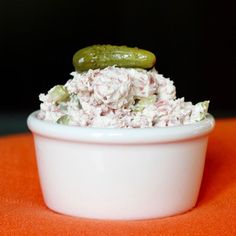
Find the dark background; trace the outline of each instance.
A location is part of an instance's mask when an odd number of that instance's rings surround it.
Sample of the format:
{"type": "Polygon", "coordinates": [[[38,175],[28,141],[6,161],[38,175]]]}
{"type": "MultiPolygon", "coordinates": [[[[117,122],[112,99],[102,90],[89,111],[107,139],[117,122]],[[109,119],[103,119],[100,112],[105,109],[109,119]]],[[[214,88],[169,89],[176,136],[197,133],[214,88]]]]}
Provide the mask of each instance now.
{"type": "Polygon", "coordinates": [[[235,82],[235,59],[233,50],[235,25],[234,8],[228,4],[206,1],[194,1],[188,0],[180,1],[160,0],[130,1],[126,0],[114,1],[64,1],[16,0],[10,1],[2,0],[0,4],[0,47],[1,51],[0,60],[1,85],[0,98],[0,116],[7,120],[9,116],[14,122],[18,114],[26,114],[39,108],[38,94],[42,92],[47,92],[53,85],[65,83],[70,77],[69,73],[73,71],[72,56],[80,48],[93,44],[109,44],[135,46],[150,50],[157,55],[157,70],[174,81],[177,88],[177,96],[182,97],[195,103],[202,100],[210,100],[210,112],[217,117],[222,116],[232,116],[236,115],[235,82]]]}

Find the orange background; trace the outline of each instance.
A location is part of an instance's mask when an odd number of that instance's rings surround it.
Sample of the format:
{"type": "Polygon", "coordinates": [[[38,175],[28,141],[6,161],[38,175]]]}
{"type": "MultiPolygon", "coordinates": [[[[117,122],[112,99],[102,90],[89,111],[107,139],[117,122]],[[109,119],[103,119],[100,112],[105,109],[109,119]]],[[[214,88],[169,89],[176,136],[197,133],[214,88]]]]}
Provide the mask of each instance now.
{"type": "Polygon", "coordinates": [[[160,219],[140,221],[106,221],[83,219],[58,214],[51,211],[44,205],[38,179],[33,143],[32,135],[28,134],[6,136],[0,137],[0,235],[85,235],[98,236],[113,235],[126,236],[137,235],[141,236],[172,235],[236,235],[236,119],[222,119],[216,121],[216,127],[210,137],[204,175],[200,194],[197,205],[193,210],[181,215],[160,219]]]}

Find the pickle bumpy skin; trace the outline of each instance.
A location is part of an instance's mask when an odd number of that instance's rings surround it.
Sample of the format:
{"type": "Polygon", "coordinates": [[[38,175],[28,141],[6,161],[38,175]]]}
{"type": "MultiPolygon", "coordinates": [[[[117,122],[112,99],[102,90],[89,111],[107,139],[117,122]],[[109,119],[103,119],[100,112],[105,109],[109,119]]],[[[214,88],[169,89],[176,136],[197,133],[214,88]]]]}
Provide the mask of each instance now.
{"type": "Polygon", "coordinates": [[[76,52],[73,57],[73,64],[76,70],[80,72],[86,71],[90,69],[96,69],[101,68],[101,69],[109,66],[113,66],[129,68],[139,68],[148,69],[153,67],[156,61],[156,58],[154,54],[146,50],[137,48],[133,48],[125,46],[101,45],[94,45],[82,49],[76,52]]]}

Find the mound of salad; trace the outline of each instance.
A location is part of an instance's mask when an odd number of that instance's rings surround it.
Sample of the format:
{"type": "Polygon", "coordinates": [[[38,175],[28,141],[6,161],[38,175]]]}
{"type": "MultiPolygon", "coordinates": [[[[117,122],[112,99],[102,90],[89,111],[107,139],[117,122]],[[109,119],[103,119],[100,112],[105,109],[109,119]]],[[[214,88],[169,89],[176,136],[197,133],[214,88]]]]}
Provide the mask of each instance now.
{"type": "Polygon", "coordinates": [[[39,119],[65,125],[84,127],[111,128],[146,128],[176,126],[190,124],[200,121],[206,117],[208,109],[209,101],[200,102],[194,105],[190,102],[185,102],[184,98],[176,98],[176,89],[173,82],[169,79],[158,73],[154,67],[150,69],[142,68],[133,68],[119,67],[116,65],[105,65],[104,68],[92,68],[85,71],[75,71],[71,73],[72,77],[63,85],[57,85],[50,89],[47,94],[40,94],[39,98],[41,102],[40,109],[38,116],[39,119]]]}

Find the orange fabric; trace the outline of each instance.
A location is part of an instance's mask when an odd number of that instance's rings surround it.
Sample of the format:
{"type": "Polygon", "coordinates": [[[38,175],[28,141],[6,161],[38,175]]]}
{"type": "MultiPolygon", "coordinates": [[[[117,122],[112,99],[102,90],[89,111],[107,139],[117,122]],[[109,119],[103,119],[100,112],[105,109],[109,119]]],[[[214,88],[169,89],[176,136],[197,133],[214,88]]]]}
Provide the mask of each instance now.
{"type": "Polygon", "coordinates": [[[7,136],[0,138],[0,235],[77,235],[106,236],[110,235],[129,236],[136,235],[140,236],[145,235],[151,236],[162,235],[215,235],[236,235],[236,119],[224,119],[222,120],[217,120],[216,127],[210,138],[208,149],[205,169],[201,191],[197,205],[193,210],[181,215],[160,219],[140,221],[105,221],[82,219],[58,214],[51,211],[44,205],[39,184],[32,137],[30,134],[7,136]]]}

